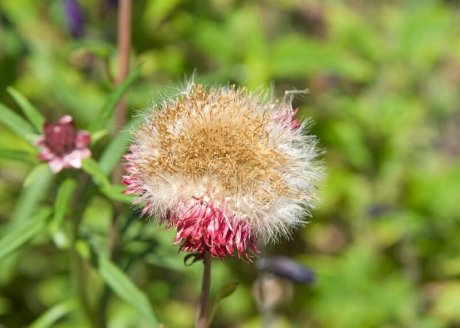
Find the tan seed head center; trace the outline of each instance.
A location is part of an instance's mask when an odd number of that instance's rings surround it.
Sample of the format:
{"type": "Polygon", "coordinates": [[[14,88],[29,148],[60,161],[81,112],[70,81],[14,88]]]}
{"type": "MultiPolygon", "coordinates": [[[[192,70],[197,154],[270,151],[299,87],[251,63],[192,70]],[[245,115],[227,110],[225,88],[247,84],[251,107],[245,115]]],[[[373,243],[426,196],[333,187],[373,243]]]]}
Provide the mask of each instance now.
{"type": "Polygon", "coordinates": [[[254,111],[256,104],[249,99],[240,96],[240,90],[230,89],[226,91],[212,92],[205,91],[198,85],[182,99],[168,105],[155,115],[149,127],[144,125],[144,129],[156,132],[157,140],[151,142],[158,151],[157,155],[148,159],[144,168],[150,175],[162,177],[165,173],[189,178],[193,183],[205,178],[218,182],[228,196],[243,193],[249,193],[256,196],[261,202],[267,204],[277,197],[288,192],[288,188],[281,175],[280,168],[288,161],[273,145],[268,127],[271,122],[268,111],[254,111]]]}

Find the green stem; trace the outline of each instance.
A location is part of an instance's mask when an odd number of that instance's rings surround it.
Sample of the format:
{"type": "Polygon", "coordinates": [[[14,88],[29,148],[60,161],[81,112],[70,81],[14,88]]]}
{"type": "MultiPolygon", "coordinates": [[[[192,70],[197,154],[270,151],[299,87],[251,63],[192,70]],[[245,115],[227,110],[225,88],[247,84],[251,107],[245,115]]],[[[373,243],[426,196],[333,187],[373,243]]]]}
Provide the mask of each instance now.
{"type": "Polygon", "coordinates": [[[209,252],[205,252],[203,260],[204,266],[201,294],[199,306],[197,316],[195,327],[198,328],[207,328],[209,325],[208,319],[209,315],[209,296],[211,280],[211,256],[209,252]]]}
{"type": "Polygon", "coordinates": [[[92,327],[97,327],[96,322],[95,315],[92,310],[91,303],[88,296],[87,292],[86,275],[85,264],[79,255],[74,242],[71,247],[70,252],[71,270],[73,274],[74,287],[76,290],[80,303],[82,309],[85,315],[90,323],[92,327]]]}
{"type": "MultiPolygon", "coordinates": [[[[118,63],[118,75],[116,81],[117,84],[121,84],[125,80],[129,73],[129,59],[131,43],[131,26],[132,4],[132,0],[119,0],[118,23],[118,37],[117,44],[119,60],[118,63]]],[[[119,251],[120,230],[117,224],[117,219],[123,209],[119,204],[114,204],[111,224],[108,231],[109,247],[110,257],[115,263],[118,257],[119,251]]],[[[97,318],[99,327],[105,327],[107,319],[106,314],[107,306],[111,292],[109,287],[105,285],[101,296],[99,300],[98,309],[98,314],[97,318]]],[[[126,100],[124,96],[117,105],[116,116],[116,131],[122,130],[126,122],[126,100]]],[[[119,184],[122,174],[122,168],[117,164],[112,174],[112,181],[119,184]]]]}
{"type": "Polygon", "coordinates": [[[73,206],[76,210],[72,218],[73,222],[72,239],[69,253],[70,257],[71,273],[72,271],[73,277],[74,287],[80,301],[80,304],[84,313],[92,327],[97,327],[97,322],[94,310],[93,312],[87,289],[88,284],[86,279],[87,273],[86,263],[84,259],[82,259],[77,250],[77,243],[79,238],[80,226],[82,220],[83,212],[86,207],[85,205],[90,197],[90,193],[87,192],[88,186],[90,181],[89,176],[84,175],[82,179],[81,189],[76,194],[73,206]]]}

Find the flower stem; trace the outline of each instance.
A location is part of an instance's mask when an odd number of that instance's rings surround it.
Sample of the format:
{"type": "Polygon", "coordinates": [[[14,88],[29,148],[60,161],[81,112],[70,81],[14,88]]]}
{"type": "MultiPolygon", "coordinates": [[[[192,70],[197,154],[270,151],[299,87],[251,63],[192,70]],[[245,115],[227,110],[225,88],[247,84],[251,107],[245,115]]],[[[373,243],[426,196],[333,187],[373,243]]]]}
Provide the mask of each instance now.
{"type": "MultiPolygon", "coordinates": [[[[271,312],[266,303],[265,286],[264,286],[266,279],[266,273],[262,270],[259,269],[257,272],[258,290],[256,291],[260,294],[258,296],[259,300],[258,305],[259,312],[261,319],[263,328],[268,328],[273,326],[272,321],[272,317],[271,312]]],[[[266,252],[266,248],[264,242],[258,242],[258,248],[260,252],[259,255],[259,259],[262,260],[265,258],[266,252]]]]}
{"type": "MultiPolygon", "coordinates": [[[[132,4],[132,0],[120,0],[118,10],[118,19],[117,23],[118,31],[117,47],[118,51],[118,74],[116,80],[116,84],[120,84],[125,80],[129,73],[129,61],[131,42],[131,26],[132,4]]],[[[113,209],[112,220],[107,233],[109,245],[109,254],[112,261],[116,262],[119,254],[119,250],[120,232],[117,223],[117,219],[122,210],[121,204],[115,203],[113,209]]],[[[106,284],[99,299],[98,310],[98,327],[107,327],[107,306],[111,292],[106,284]]],[[[124,97],[118,102],[116,113],[116,132],[120,131],[124,126],[126,122],[126,98],[124,97]]],[[[122,169],[120,165],[116,165],[112,174],[112,179],[113,183],[119,183],[122,175],[122,169]]]]}
{"type": "MultiPolygon", "coordinates": [[[[116,84],[121,84],[125,80],[129,73],[129,63],[131,43],[131,26],[132,4],[132,0],[119,0],[118,24],[118,37],[117,41],[118,57],[118,75],[116,79],[116,84]]],[[[116,121],[116,132],[122,130],[126,122],[126,96],[122,97],[117,106],[115,119],[116,121]]],[[[122,175],[122,170],[120,165],[116,165],[112,175],[112,179],[114,183],[119,183],[122,175]]]]}
{"type": "Polygon", "coordinates": [[[205,252],[203,260],[204,266],[201,294],[199,306],[196,321],[195,328],[208,328],[209,296],[211,280],[211,256],[209,252],[205,252]]]}
{"type": "MultiPolygon", "coordinates": [[[[118,65],[119,67],[117,79],[117,84],[121,84],[126,78],[129,72],[129,61],[131,37],[131,17],[132,5],[131,0],[120,0],[120,3],[118,19],[118,48],[119,60],[118,65]]],[[[118,104],[116,115],[116,125],[117,129],[123,128],[126,120],[126,102],[124,97],[118,104]]]]}

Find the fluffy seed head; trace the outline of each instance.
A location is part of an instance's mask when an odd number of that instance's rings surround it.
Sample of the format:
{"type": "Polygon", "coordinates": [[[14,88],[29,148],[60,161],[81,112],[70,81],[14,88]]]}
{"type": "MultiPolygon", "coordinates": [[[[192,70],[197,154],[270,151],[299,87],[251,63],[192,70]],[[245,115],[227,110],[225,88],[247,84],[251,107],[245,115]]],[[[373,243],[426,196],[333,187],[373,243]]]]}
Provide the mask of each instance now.
{"type": "Polygon", "coordinates": [[[235,253],[244,256],[255,251],[256,239],[275,240],[279,237],[289,235],[292,229],[300,225],[316,201],[316,188],[321,176],[321,169],[316,160],[317,154],[315,137],[304,134],[305,124],[293,118],[295,113],[289,102],[268,102],[261,96],[233,86],[207,89],[201,85],[191,84],[181,95],[147,112],[145,122],[134,134],[134,141],[127,156],[127,175],[124,180],[128,193],[137,194],[136,202],[142,205],[144,214],[156,217],[170,226],[176,226],[178,233],[175,240],[187,251],[210,251],[212,255],[221,257],[235,253]]]}

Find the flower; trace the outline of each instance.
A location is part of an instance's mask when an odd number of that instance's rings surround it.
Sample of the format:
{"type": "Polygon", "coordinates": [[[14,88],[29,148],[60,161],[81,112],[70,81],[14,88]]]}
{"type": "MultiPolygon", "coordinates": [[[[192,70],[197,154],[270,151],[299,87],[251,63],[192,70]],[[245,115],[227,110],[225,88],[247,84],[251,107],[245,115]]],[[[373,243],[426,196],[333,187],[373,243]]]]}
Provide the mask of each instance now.
{"type": "Polygon", "coordinates": [[[294,119],[295,112],[288,102],[265,101],[263,97],[235,87],[209,88],[191,83],[176,99],[165,101],[161,107],[148,110],[144,124],[138,130],[133,132],[134,140],[126,157],[126,175],[122,181],[127,187],[125,193],[137,195],[134,202],[142,208],[142,214],[157,218],[162,223],[177,230],[175,241],[183,251],[204,253],[209,251],[212,256],[221,258],[231,255],[247,258],[257,252],[257,240],[272,241],[291,234],[292,230],[304,223],[304,218],[315,205],[317,185],[322,175],[321,165],[317,161],[316,137],[304,134],[305,124],[294,119]]]}
{"type": "Polygon", "coordinates": [[[35,144],[42,147],[39,157],[40,161],[48,162],[51,171],[56,174],[65,168],[81,168],[82,163],[82,159],[90,157],[91,153],[87,146],[90,141],[90,134],[86,131],[77,131],[76,127],[71,116],[67,115],[59,119],[58,123],[50,123],[48,122],[44,124],[44,135],[40,136],[35,144]]]}
{"type": "Polygon", "coordinates": [[[78,0],[64,0],[64,8],[67,20],[69,31],[72,37],[79,38],[83,37],[85,31],[85,27],[84,14],[81,6],[78,0]]]}

